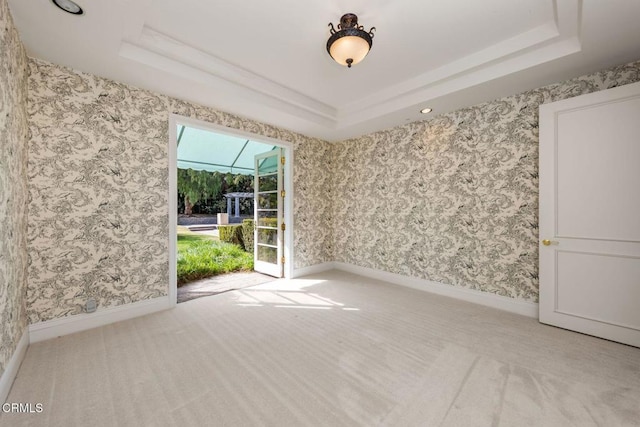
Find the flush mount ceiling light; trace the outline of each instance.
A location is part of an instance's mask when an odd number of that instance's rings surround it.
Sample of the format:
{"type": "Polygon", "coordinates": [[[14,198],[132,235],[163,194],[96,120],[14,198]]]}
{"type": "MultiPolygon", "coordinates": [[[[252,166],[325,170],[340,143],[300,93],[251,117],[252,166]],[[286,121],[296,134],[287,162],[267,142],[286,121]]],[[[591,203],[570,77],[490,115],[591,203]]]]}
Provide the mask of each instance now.
{"type": "Polygon", "coordinates": [[[364,31],[364,27],[358,25],[358,19],[356,15],[352,13],[347,13],[341,17],[337,32],[332,23],[328,23],[331,35],[327,42],[327,50],[330,55],[336,62],[349,68],[354,65],[362,61],[369,51],[372,45],[373,33],[376,27],[372,27],[368,33],[364,31]]]}
{"type": "Polygon", "coordinates": [[[78,15],[82,15],[84,12],[80,6],[74,2],[70,0],[52,0],[53,4],[54,4],[61,9],[71,14],[78,15]]]}
{"type": "Polygon", "coordinates": [[[432,109],[428,107],[421,109],[420,112],[420,113],[424,114],[428,114],[428,113],[432,112],[432,109]]]}

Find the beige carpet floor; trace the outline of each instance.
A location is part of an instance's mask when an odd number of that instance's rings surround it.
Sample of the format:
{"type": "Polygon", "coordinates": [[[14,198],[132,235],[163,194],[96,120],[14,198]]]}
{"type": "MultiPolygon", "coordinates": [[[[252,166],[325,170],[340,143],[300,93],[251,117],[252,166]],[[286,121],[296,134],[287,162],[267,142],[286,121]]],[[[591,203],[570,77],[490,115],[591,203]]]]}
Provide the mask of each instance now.
{"type": "Polygon", "coordinates": [[[417,426],[611,426],[640,425],[640,349],[539,324],[533,319],[340,272],[333,271],[290,281],[283,280],[183,303],[171,310],[31,345],[7,401],[43,403],[43,413],[0,416],[2,426],[417,426]]]}

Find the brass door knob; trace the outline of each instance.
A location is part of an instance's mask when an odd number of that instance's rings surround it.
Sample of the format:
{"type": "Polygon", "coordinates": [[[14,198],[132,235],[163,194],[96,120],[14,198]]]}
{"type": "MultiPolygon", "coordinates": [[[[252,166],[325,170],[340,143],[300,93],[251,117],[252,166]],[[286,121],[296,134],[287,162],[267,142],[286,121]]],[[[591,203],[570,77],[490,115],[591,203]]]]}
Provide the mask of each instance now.
{"type": "Polygon", "coordinates": [[[547,239],[542,240],[542,242],[544,246],[556,245],[560,244],[556,241],[554,241],[547,239]]]}

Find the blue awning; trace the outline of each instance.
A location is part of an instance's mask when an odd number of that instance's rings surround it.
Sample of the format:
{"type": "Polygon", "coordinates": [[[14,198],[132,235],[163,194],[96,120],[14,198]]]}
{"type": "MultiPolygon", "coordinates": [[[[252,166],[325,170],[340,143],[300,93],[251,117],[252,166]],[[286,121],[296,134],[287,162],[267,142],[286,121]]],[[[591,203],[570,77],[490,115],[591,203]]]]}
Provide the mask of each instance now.
{"type": "Polygon", "coordinates": [[[252,175],[254,168],[254,156],[278,148],[275,146],[254,141],[244,138],[231,136],[182,125],[177,125],[177,168],[182,169],[205,170],[210,172],[217,171],[223,173],[243,174],[252,175]]]}

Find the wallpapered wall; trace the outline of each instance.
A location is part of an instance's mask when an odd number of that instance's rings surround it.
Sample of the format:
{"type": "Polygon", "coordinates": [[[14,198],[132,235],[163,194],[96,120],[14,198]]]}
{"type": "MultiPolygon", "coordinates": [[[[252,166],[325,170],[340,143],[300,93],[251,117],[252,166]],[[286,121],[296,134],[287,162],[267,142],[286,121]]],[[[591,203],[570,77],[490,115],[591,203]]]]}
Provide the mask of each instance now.
{"type": "Polygon", "coordinates": [[[27,58],[12,20],[5,0],[0,0],[0,376],[4,371],[7,363],[13,354],[27,324],[25,301],[27,262],[27,173],[27,118],[26,113],[27,97],[27,58]]]}
{"type": "Polygon", "coordinates": [[[441,115],[427,121],[409,124],[336,144],[333,153],[333,184],[336,197],[334,219],[335,223],[334,258],[338,261],[530,301],[538,301],[538,106],[542,104],[634,82],[640,80],[640,61],[608,70],[441,115]]]}
{"type": "Polygon", "coordinates": [[[294,143],[295,268],[329,261],[331,257],[330,180],[325,163],[330,148],[328,143],[263,124],[48,63],[30,58],[28,107],[30,132],[28,173],[30,201],[28,242],[29,258],[27,305],[30,324],[80,313],[87,297],[95,297],[102,308],[134,302],[167,294],[168,274],[168,116],[173,113],[294,143]]]}

